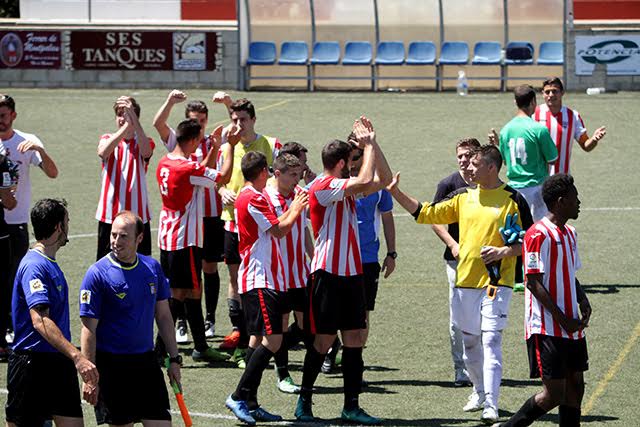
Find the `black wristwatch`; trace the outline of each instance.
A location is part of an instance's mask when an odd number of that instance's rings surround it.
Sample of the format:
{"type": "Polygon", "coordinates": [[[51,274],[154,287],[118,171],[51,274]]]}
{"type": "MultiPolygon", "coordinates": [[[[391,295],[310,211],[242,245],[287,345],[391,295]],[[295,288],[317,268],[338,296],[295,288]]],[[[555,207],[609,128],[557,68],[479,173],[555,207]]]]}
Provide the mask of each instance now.
{"type": "Polygon", "coordinates": [[[396,251],[392,251],[387,253],[387,257],[390,257],[395,260],[396,259],[398,255],[396,251]]]}
{"type": "Polygon", "coordinates": [[[169,363],[175,363],[179,365],[180,366],[182,366],[183,362],[183,360],[182,356],[178,354],[177,356],[169,358],[169,363]]]}

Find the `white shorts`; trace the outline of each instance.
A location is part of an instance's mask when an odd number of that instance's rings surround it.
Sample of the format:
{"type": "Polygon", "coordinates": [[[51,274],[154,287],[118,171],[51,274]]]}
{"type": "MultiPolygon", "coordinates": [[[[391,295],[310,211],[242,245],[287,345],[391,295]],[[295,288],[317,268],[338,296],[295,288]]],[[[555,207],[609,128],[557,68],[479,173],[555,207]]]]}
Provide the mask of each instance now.
{"type": "Polygon", "coordinates": [[[480,335],[483,331],[487,332],[492,331],[500,331],[506,328],[508,320],[509,307],[512,295],[512,289],[508,287],[499,286],[494,299],[492,300],[487,297],[486,288],[481,289],[469,288],[454,288],[452,303],[453,324],[466,333],[474,335],[480,335]]]}
{"type": "Polygon", "coordinates": [[[518,188],[517,191],[520,192],[527,202],[530,208],[532,218],[535,223],[544,217],[548,211],[545,203],[543,199],[541,191],[543,185],[537,185],[537,186],[522,188],[518,188]]]}

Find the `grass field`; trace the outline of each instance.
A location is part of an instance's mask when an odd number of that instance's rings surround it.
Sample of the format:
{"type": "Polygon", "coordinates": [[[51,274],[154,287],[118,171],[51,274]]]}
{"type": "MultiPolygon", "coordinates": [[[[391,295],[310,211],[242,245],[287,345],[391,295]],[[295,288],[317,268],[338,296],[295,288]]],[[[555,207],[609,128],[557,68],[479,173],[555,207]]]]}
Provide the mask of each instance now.
{"type": "MultiPolygon", "coordinates": [[[[588,329],[590,360],[583,410],[584,425],[637,426],[637,398],[639,391],[640,288],[636,235],[639,231],[640,200],[636,119],[640,114],[640,103],[637,93],[620,93],[591,97],[581,94],[569,94],[564,101],[581,112],[590,130],[606,123],[609,133],[592,154],[574,150],[572,167],[582,203],[580,218],[573,223],[579,232],[583,269],[578,273],[595,310],[588,329]]],[[[452,388],[452,365],[449,353],[447,287],[440,243],[427,226],[420,226],[397,210],[398,270],[387,280],[382,280],[368,346],[365,352],[365,377],[371,385],[360,398],[363,408],[386,419],[386,425],[421,426],[478,426],[479,415],[460,411],[470,390],[452,388]]],[[[479,93],[462,98],[453,93],[307,93],[249,93],[258,110],[256,129],[285,141],[296,140],[310,148],[310,162],[315,170],[320,170],[319,148],[329,139],[345,137],[354,118],[364,113],[373,120],[380,142],[394,170],[402,171],[403,188],[420,199],[432,198],[437,181],[455,169],[454,142],[462,136],[474,136],[484,141],[488,128],[503,126],[515,112],[511,94],[479,93]]],[[[39,135],[61,171],[57,180],[47,180],[41,172],[32,169],[35,199],[46,196],[64,197],[69,201],[71,242],[59,252],[59,261],[72,290],[71,313],[74,342],[79,343],[80,324],[75,296],[84,273],[94,260],[97,224],[94,217],[99,191],[100,163],[95,151],[100,134],[114,130],[112,103],[121,92],[89,90],[14,90],[18,114],[15,128],[39,135]]],[[[233,390],[242,371],[229,366],[206,367],[185,357],[183,380],[186,400],[198,426],[228,426],[237,424],[224,407],[224,398],[233,390]]],[[[501,417],[510,416],[541,384],[530,379],[524,342],[522,293],[513,295],[510,323],[503,340],[504,376],[500,403],[501,417]]],[[[315,414],[336,424],[342,402],[342,376],[320,374],[314,409],[315,414]]],[[[272,369],[266,372],[259,395],[262,405],[292,420],[296,397],[277,392],[272,369]]],[[[142,106],[142,122],[150,137],[159,138],[150,121],[166,95],[165,90],[132,92],[142,106]]],[[[166,150],[161,146],[156,149],[148,177],[155,228],[160,205],[155,179],[155,166],[166,150]]],[[[218,334],[229,331],[224,287],[217,319],[218,334]]],[[[300,381],[303,351],[291,352],[294,379],[300,381]]],[[[210,127],[227,119],[221,107],[214,106],[210,112],[210,127]]],[[[557,425],[556,411],[546,416],[538,425],[557,425]]],[[[188,92],[190,99],[210,99],[213,92],[188,92]]],[[[85,423],[95,425],[92,409],[85,405],[85,423]]],[[[170,119],[175,124],[182,116],[180,105],[170,119]]],[[[5,388],[6,368],[1,368],[0,383],[5,388]]],[[[0,403],[4,405],[7,390],[2,388],[0,403]]],[[[179,415],[174,416],[175,425],[182,425],[179,415]]],[[[223,267],[223,284],[228,280],[223,267]]]]}

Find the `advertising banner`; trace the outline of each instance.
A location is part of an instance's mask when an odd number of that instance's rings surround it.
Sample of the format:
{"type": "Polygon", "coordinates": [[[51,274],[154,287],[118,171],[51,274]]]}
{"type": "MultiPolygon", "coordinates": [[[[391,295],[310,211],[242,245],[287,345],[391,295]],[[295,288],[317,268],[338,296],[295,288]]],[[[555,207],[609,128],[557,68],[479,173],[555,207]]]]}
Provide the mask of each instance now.
{"type": "Polygon", "coordinates": [[[143,31],[72,31],[70,36],[69,53],[72,57],[72,69],[137,70],[216,70],[218,51],[218,33],[191,32],[143,31]]]}
{"type": "Polygon", "coordinates": [[[61,33],[57,31],[0,31],[0,68],[33,69],[59,69],[61,66],[61,33]]]}
{"type": "Polygon", "coordinates": [[[640,35],[626,35],[607,36],[576,36],[575,40],[576,44],[575,55],[576,53],[576,75],[592,75],[595,68],[596,64],[606,64],[607,75],[640,75],[640,35]]]}

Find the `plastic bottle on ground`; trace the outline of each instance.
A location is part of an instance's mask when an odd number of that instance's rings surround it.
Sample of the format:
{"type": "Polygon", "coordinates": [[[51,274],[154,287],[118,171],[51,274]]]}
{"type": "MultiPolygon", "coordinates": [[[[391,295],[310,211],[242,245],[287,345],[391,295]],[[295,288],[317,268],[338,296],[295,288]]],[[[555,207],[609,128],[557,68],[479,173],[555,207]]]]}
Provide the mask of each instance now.
{"type": "Polygon", "coordinates": [[[458,74],[457,85],[457,91],[460,96],[464,96],[468,95],[468,81],[464,70],[459,70],[458,74]]]}

